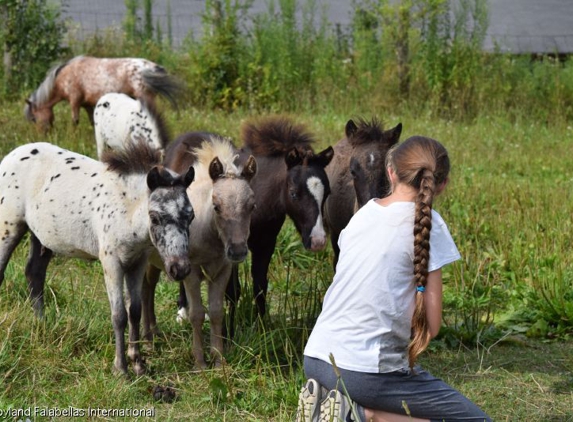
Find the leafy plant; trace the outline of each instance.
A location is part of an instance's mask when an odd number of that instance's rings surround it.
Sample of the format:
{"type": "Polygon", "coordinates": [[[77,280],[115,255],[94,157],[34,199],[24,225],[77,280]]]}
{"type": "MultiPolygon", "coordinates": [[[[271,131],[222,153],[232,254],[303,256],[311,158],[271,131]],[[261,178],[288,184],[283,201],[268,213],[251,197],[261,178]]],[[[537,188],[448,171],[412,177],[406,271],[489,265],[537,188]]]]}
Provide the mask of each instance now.
{"type": "Polygon", "coordinates": [[[67,51],[62,42],[65,32],[65,27],[62,22],[60,9],[51,2],[44,0],[30,0],[26,1],[14,0],[0,0],[0,42],[4,47],[4,66],[2,71],[3,91],[8,94],[14,94],[24,90],[35,89],[38,83],[44,79],[47,70],[55,61],[60,59],[67,51]]]}

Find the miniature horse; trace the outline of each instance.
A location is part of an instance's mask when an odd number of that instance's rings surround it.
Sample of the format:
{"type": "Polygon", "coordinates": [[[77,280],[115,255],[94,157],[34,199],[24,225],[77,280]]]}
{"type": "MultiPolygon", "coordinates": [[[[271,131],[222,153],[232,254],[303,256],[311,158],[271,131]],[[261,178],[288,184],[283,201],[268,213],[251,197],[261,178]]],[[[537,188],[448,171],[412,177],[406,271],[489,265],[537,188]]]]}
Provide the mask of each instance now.
{"type": "Polygon", "coordinates": [[[96,104],[94,114],[94,125],[97,150],[97,154],[100,159],[106,148],[117,149],[123,149],[127,143],[131,143],[142,140],[148,143],[155,149],[163,150],[169,142],[169,138],[164,120],[153,104],[149,104],[140,99],[134,99],[122,93],[109,93],[102,96],[96,104]]]}
{"type": "MultiPolygon", "coordinates": [[[[285,116],[269,116],[245,123],[241,126],[241,137],[244,145],[242,150],[244,154],[251,154],[255,156],[258,166],[258,174],[252,184],[256,201],[256,208],[251,220],[250,234],[248,244],[252,254],[251,271],[254,287],[254,294],[258,315],[264,316],[266,312],[266,296],[268,288],[268,269],[275,247],[277,238],[287,215],[291,218],[302,239],[305,248],[314,251],[322,250],[326,244],[326,233],[324,229],[322,212],[325,200],[331,191],[325,168],[333,158],[334,151],[330,146],[318,154],[314,153],[312,147],[314,140],[303,125],[297,125],[285,116]]],[[[227,289],[227,294],[230,304],[231,330],[234,325],[234,306],[240,297],[240,287],[237,270],[234,275],[227,289]]]]}
{"type": "Polygon", "coordinates": [[[188,228],[193,216],[193,210],[186,192],[194,177],[194,168],[190,169],[182,176],[159,165],[161,155],[144,144],[133,145],[121,154],[107,154],[103,163],[47,143],[34,143],[18,147],[6,156],[0,164],[0,230],[3,234],[0,243],[0,284],[4,278],[5,269],[14,250],[29,229],[30,233],[30,253],[25,271],[35,312],[41,318],[44,306],[43,293],[47,267],[54,253],[84,259],[98,259],[102,262],[115,337],[115,354],[114,369],[122,374],[127,372],[124,332],[129,321],[129,337],[128,356],[133,361],[135,374],[142,374],[145,369],[139,350],[139,327],[141,312],[141,287],[149,255],[156,248],[170,277],[179,280],[187,276],[191,268],[187,252],[189,243],[188,228]],[[124,280],[129,307],[127,312],[124,302],[124,280]]]}
{"type": "MultiPolygon", "coordinates": [[[[255,207],[255,196],[250,184],[257,171],[257,164],[253,155],[240,161],[238,153],[229,139],[211,133],[191,132],[181,136],[167,147],[164,165],[176,171],[194,165],[197,179],[187,191],[195,212],[195,217],[190,227],[190,248],[191,272],[184,282],[187,302],[191,304],[189,315],[193,328],[193,353],[196,367],[206,368],[202,342],[202,328],[205,318],[205,312],[201,298],[201,281],[208,282],[209,313],[211,330],[211,356],[216,367],[222,361],[223,341],[224,299],[225,290],[231,274],[233,264],[244,260],[248,253],[247,243],[252,214],[255,207]]],[[[148,338],[157,330],[154,309],[154,290],[159,278],[159,264],[148,268],[148,285],[144,284],[143,297],[144,332],[148,338]]]]}
{"type": "Polygon", "coordinates": [[[375,117],[369,122],[360,118],[357,125],[352,119],[348,121],[345,129],[346,137],[341,140],[334,146],[335,156],[326,169],[332,190],[331,195],[327,198],[324,211],[326,225],[331,237],[331,242],[334,252],[334,267],[336,267],[339,253],[338,240],[341,232],[346,226],[354,213],[372,198],[381,198],[387,194],[390,187],[387,177],[385,160],[388,150],[398,142],[402,129],[402,123],[391,129],[384,131],[381,124],[375,117]]]}
{"type": "Polygon", "coordinates": [[[57,66],[48,71],[46,78],[37,89],[26,101],[25,114],[26,118],[35,123],[40,130],[45,132],[51,128],[54,118],[53,107],[61,101],[66,100],[71,104],[73,124],[78,124],[80,106],[85,109],[93,126],[93,117],[94,107],[101,96],[110,92],[120,92],[135,98],[143,98],[147,103],[153,104],[157,94],[168,100],[175,107],[176,101],[183,88],[180,82],[166,72],[164,68],[153,62],[140,58],[98,58],[83,56],[78,56],[63,64],[57,66]]]}

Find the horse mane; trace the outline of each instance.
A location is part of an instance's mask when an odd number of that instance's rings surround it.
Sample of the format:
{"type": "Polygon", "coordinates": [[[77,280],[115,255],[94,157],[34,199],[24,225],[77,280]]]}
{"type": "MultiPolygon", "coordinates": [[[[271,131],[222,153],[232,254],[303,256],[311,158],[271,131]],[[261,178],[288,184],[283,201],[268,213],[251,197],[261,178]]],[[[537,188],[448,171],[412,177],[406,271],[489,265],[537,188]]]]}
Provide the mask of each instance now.
{"type": "Polygon", "coordinates": [[[103,163],[107,164],[108,170],[118,173],[119,175],[140,174],[147,174],[154,166],[162,164],[162,152],[145,142],[141,141],[139,142],[131,142],[125,145],[125,149],[119,150],[108,150],[103,153],[101,160],[103,163]]]}
{"type": "Polygon", "coordinates": [[[157,129],[159,137],[161,148],[165,149],[170,141],[170,137],[165,120],[163,113],[160,112],[154,104],[146,101],[142,99],[140,99],[141,104],[145,112],[150,116],[154,123],[157,129]]]}
{"type": "Polygon", "coordinates": [[[312,151],[313,137],[302,124],[295,124],[289,117],[278,115],[276,116],[269,116],[243,123],[241,127],[241,138],[245,146],[251,149],[254,155],[265,156],[279,156],[284,155],[295,146],[300,152],[312,151]]]}
{"type": "Polygon", "coordinates": [[[385,139],[384,131],[382,122],[376,117],[372,117],[372,118],[369,122],[363,118],[359,117],[355,122],[357,126],[356,132],[348,139],[350,143],[355,146],[361,145],[373,142],[377,142],[381,140],[385,139]]]}
{"type": "MultiPolygon", "coordinates": [[[[30,96],[28,100],[33,103],[37,106],[42,106],[49,100],[55,85],[55,81],[57,76],[62,69],[71,63],[75,61],[83,58],[85,56],[78,56],[67,61],[62,64],[58,64],[54,66],[47,72],[47,76],[37,89],[30,96]]],[[[25,111],[27,117],[31,116],[31,111],[29,103],[25,111]]]]}
{"type": "Polygon", "coordinates": [[[193,151],[196,156],[195,173],[196,181],[203,179],[210,179],[209,172],[209,165],[216,156],[223,166],[225,177],[240,177],[242,169],[234,162],[239,157],[230,139],[219,136],[213,135],[210,138],[202,142],[201,146],[193,151]]]}

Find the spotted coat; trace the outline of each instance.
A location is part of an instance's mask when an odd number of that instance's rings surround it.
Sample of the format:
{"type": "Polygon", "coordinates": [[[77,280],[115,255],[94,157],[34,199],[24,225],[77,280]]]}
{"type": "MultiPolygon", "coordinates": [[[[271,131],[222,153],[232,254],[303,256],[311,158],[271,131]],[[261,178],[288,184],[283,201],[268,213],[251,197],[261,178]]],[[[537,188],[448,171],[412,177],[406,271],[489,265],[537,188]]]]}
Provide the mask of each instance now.
{"type": "Polygon", "coordinates": [[[189,273],[188,246],[188,229],[193,212],[185,190],[194,178],[192,169],[183,178],[172,171],[156,166],[147,172],[126,173],[110,170],[106,164],[48,143],[34,143],[21,146],[9,153],[0,164],[0,284],[11,255],[27,230],[31,231],[31,252],[26,269],[35,310],[38,315],[43,315],[43,290],[46,268],[53,253],[84,259],[99,259],[103,265],[105,281],[111,308],[116,341],[115,370],[126,372],[124,333],[128,318],[123,298],[124,279],[130,304],[129,320],[130,330],[129,356],[133,361],[136,372],[143,372],[138,345],[141,305],[140,290],[148,256],[156,248],[171,276],[180,280],[189,273]]]}

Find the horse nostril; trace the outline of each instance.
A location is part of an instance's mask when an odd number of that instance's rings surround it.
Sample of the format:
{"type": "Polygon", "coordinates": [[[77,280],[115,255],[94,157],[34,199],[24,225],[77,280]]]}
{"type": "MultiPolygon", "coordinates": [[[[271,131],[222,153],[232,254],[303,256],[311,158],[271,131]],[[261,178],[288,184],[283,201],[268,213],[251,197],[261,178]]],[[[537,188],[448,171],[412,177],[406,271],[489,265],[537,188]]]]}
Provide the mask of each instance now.
{"type": "Polygon", "coordinates": [[[241,262],[245,260],[247,256],[248,252],[248,247],[244,242],[239,244],[231,244],[227,249],[227,257],[230,261],[235,262],[241,262]]]}
{"type": "Polygon", "coordinates": [[[167,267],[167,271],[170,277],[177,281],[183,280],[190,272],[190,264],[188,260],[175,260],[171,262],[167,267]]]}

